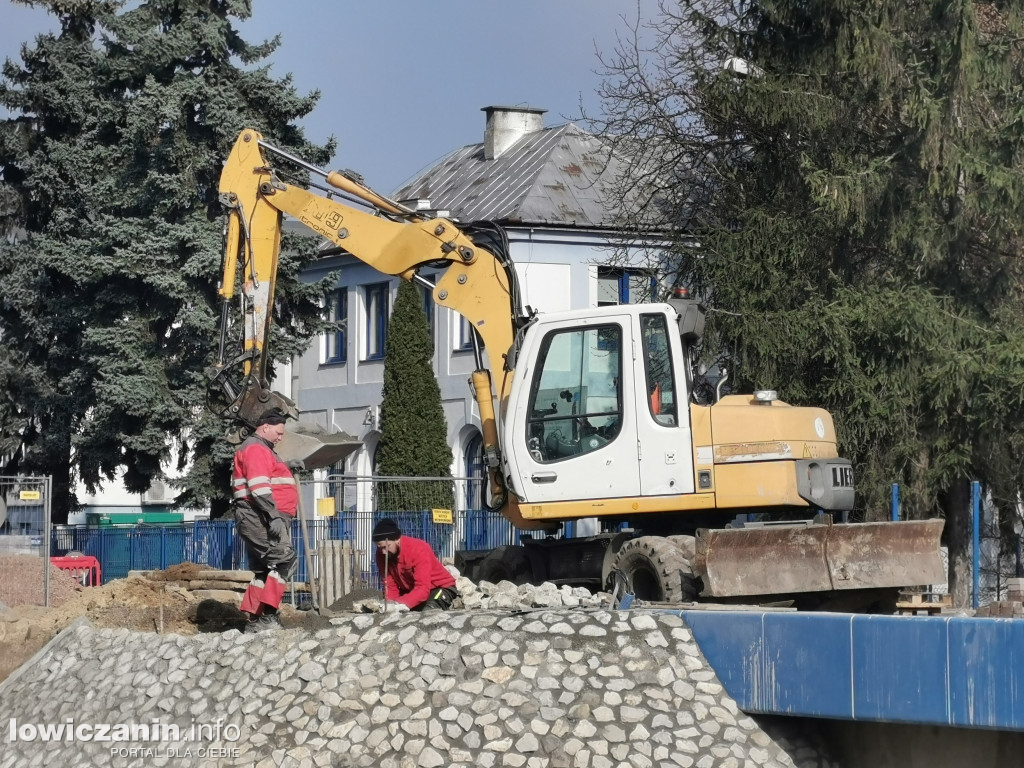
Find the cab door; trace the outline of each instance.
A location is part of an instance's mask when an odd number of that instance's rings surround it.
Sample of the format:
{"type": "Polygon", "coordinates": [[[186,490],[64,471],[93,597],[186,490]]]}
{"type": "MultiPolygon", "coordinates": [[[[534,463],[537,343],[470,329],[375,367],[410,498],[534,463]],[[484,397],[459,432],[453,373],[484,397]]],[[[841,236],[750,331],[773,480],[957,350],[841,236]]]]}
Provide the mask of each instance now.
{"type": "Polygon", "coordinates": [[[528,502],[537,503],[637,496],[640,490],[634,399],[633,329],[629,315],[606,315],[594,318],[543,321],[531,330],[530,339],[520,354],[509,405],[511,434],[509,453],[518,491],[528,502]]]}
{"type": "Polygon", "coordinates": [[[635,391],[641,493],[645,496],[660,496],[694,492],[692,433],[689,417],[689,402],[681,344],[676,324],[665,311],[639,312],[637,319],[639,326],[636,330],[638,352],[634,360],[636,380],[639,384],[635,391]]]}

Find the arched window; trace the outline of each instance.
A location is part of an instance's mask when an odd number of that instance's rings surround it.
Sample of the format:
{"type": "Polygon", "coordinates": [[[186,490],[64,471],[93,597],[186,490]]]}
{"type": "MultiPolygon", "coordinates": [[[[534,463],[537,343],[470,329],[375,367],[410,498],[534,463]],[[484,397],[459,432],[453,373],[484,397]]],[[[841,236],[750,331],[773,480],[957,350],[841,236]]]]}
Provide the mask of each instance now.
{"type": "Polygon", "coordinates": [[[482,436],[477,432],[466,443],[464,458],[465,464],[465,476],[469,479],[467,483],[466,503],[467,509],[476,510],[483,509],[486,475],[483,455],[482,436]]]}

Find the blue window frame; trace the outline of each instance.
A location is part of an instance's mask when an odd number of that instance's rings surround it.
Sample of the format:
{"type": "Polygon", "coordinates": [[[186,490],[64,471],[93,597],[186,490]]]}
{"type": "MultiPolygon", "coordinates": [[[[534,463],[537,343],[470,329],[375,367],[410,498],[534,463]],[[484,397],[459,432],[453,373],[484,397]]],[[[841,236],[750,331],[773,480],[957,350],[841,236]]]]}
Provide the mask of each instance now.
{"type": "Polygon", "coordinates": [[[385,352],[385,346],[389,316],[389,307],[390,287],[389,283],[379,283],[364,286],[365,311],[366,317],[365,360],[383,359],[385,352]]]}
{"type": "Polygon", "coordinates": [[[483,509],[483,504],[485,489],[486,477],[483,453],[482,436],[477,432],[466,444],[465,455],[465,475],[468,479],[467,484],[467,509],[476,510],[483,509]]]}
{"type": "Polygon", "coordinates": [[[325,335],[324,364],[336,364],[345,363],[347,358],[347,335],[346,330],[347,308],[347,289],[339,289],[328,296],[328,321],[340,323],[339,330],[325,335]]]}
{"type": "Polygon", "coordinates": [[[598,267],[598,295],[597,306],[609,306],[650,302],[656,299],[657,287],[656,277],[650,270],[615,267],[598,267]]]}
{"type": "Polygon", "coordinates": [[[454,349],[460,351],[471,350],[473,346],[471,333],[475,332],[470,323],[465,317],[458,315],[457,337],[455,341],[454,349]]]}

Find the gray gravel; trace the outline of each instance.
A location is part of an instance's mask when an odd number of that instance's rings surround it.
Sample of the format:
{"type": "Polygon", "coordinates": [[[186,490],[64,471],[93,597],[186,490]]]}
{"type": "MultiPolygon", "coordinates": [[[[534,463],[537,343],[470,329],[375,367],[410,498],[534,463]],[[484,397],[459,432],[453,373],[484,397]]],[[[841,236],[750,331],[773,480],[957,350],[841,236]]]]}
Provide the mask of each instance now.
{"type": "MultiPolygon", "coordinates": [[[[791,756],[726,694],[680,616],[668,612],[566,608],[513,611],[483,610],[390,615],[358,614],[331,621],[333,627],[315,632],[283,630],[248,636],[236,632],[185,637],[93,628],[84,622],[72,626],[0,686],[0,708],[22,727],[43,724],[138,724],[179,727],[179,738],[164,741],[127,738],[124,742],[9,740],[9,724],[0,724],[0,768],[58,764],[132,766],[190,765],[307,768],[322,766],[574,768],[677,766],[684,768],[741,768],[794,766],[791,756]],[[208,732],[190,740],[192,726],[212,728],[220,719],[220,740],[208,732]]],[[[830,766],[822,757],[802,756],[799,765],[830,766]]]]}

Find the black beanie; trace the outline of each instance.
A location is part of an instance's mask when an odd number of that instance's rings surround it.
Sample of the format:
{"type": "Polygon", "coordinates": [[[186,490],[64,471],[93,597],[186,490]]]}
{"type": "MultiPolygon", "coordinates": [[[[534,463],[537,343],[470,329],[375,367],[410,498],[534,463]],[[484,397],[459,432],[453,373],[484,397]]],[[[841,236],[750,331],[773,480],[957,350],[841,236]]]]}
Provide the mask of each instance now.
{"type": "Polygon", "coordinates": [[[261,426],[267,424],[272,425],[285,424],[287,420],[287,416],[275,410],[268,410],[259,417],[257,421],[257,426],[261,426]]]}
{"type": "Polygon", "coordinates": [[[386,518],[379,521],[373,530],[372,536],[372,540],[376,542],[388,540],[399,540],[401,533],[398,524],[392,519],[386,518]]]}

